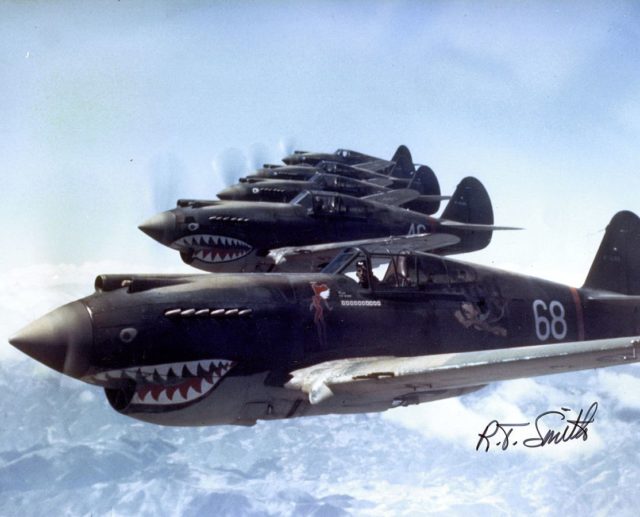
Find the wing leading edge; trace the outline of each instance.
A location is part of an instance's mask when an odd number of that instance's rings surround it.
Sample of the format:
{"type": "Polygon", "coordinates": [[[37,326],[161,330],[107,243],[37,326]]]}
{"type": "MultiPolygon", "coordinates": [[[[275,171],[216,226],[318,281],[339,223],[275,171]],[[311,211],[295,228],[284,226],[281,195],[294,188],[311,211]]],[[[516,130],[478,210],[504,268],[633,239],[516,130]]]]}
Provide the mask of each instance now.
{"type": "Polygon", "coordinates": [[[307,367],[291,372],[292,377],[285,386],[306,393],[311,404],[318,404],[336,395],[371,396],[387,391],[406,390],[407,394],[478,387],[492,382],[630,363],[640,361],[640,336],[531,346],[493,350],[409,357],[388,357],[354,358],[331,361],[307,367]]]}

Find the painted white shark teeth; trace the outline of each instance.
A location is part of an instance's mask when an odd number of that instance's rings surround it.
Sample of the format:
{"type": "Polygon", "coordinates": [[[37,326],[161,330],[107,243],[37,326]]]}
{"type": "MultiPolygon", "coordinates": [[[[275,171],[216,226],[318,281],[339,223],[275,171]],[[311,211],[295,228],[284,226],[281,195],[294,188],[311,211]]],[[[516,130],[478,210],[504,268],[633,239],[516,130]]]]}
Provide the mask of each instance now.
{"type": "MultiPolygon", "coordinates": [[[[212,389],[215,385],[217,383],[216,378],[214,375],[213,382],[214,383],[208,383],[206,379],[202,379],[201,386],[201,391],[202,393],[206,393],[212,389]]],[[[222,378],[217,378],[218,380],[222,378]]]]}
{"type": "Polygon", "coordinates": [[[173,242],[170,247],[183,251],[190,250],[193,252],[193,257],[201,261],[209,263],[226,262],[236,260],[245,256],[251,252],[253,248],[247,243],[241,240],[226,236],[203,234],[197,234],[183,237],[173,242]]]}
{"type": "Polygon", "coordinates": [[[168,376],[170,371],[172,371],[172,364],[167,364],[165,365],[160,365],[156,367],[146,367],[141,369],[145,377],[151,377],[155,374],[159,376],[164,380],[166,380],[168,376]]]}
{"type": "Polygon", "coordinates": [[[125,376],[133,380],[136,380],[139,372],[139,370],[127,369],[128,370],[124,370],[124,376],[125,376]]]}
{"type": "Polygon", "coordinates": [[[85,381],[96,384],[106,384],[112,380],[130,379],[136,381],[136,391],[130,404],[161,406],[171,406],[191,402],[207,395],[231,369],[235,363],[225,359],[207,359],[203,360],[135,367],[98,373],[84,378],[85,381]]]}

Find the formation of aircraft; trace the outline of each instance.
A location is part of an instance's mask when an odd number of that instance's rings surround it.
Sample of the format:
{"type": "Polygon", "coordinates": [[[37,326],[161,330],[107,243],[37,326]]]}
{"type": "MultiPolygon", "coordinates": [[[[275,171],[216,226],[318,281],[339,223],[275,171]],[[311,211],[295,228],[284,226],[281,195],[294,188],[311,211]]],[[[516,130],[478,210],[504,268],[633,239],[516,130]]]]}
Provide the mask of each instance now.
{"type": "Polygon", "coordinates": [[[440,206],[440,201],[449,199],[450,196],[441,196],[437,179],[433,171],[428,166],[420,166],[410,180],[385,177],[383,182],[371,177],[370,181],[357,179],[348,176],[323,172],[318,169],[307,179],[285,179],[257,177],[258,176],[241,178],[239,182],[224,189],[216,195],[222,200],[249,201],[263,201],[285,203],[289,202],[301,192],[309,190],[333,192],[346,194],[355,197],[363,197],[386,192],[396,189],[405,188],[414,190],[420,194],[419,199],[428,205],[428,209],[422,210],[426,213],[432,214],[438,211],[440,206]]]}
{"type": "Polygon", "coordinates": [[[180,251],[192,265],[231,264],[225,273],[182,275],[101,275],[96,278],[94,293],[57,309],[26,326],[9,341],[22,352],[64,374],[104,389],[109,405],[122,414],[156,424],[186,426],[226,424],[252,425],[259,421],[314,415],[379,411],[470,393],[496,381],[637,362],[640,356],[640,219],[629,211],[620,212],[611,219],[583,287],[577,288],[449,258],[450,254],[467,252],[488,245],[495,228],[489,195],[476,178],[463,179],[439,219],[403,207],[421,194],[406,187],[357,197],[326,191],[302,191],[291,203],[183,200],[177,208],[144,222],[141,229],[159,241],[180,251]]]}
{"type": "MultiPolygon", "coordinates": [[[[234,200],[288,202],[298,193],[304,190],[319,190],[337,192],[359,197],[373,194],[388,189],[397,189],[408,188],[417,191],[421,196],[406,207],[428,214],[435,214],[440,209],[440,202],[449,198],[441,195],[439,183],[433,170],[427,166],[414,164],[410,151],[406,146],[400,145],[390,162],[352,151],[339,150],[334,154],[322,153],[305,153],[318,157],[339,159],[336,156],[359,156],[358,160],[326,161],[310,160],[311,163],[291,164],[290,156],[283,159],[288,165],[283,166],[266,164],[251,175],[240,179],[238,183],[227,188],[218,193],[219,199],[234,200]]],[[[305,152],[297,151],[292,156],[301,155],[305,152]]]]}

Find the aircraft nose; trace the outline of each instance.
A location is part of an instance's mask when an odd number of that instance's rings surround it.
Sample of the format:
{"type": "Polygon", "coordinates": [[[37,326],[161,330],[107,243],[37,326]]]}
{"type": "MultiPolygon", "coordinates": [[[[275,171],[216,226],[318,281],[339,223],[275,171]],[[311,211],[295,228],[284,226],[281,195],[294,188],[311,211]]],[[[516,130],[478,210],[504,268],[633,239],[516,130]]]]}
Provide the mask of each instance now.
{"type": "Polygon", "coordinates": [[[93,334],[91,318],[87,309],[81,302],[75,301],[58,308],[26,326],[9,340],[10,344],[36,360],[60,372],[73,377],[80,377],[86,372],[88,365],[89,349],[93,342],[93,334]]]}
{"type": "Polygon", "coordinates": [[[222,200],[237,200],[244,191],[244,189],[240,187],[236,186],[230,186],[220,191],[217,195],[218,198],[222,200]]]}
{"type": "Polygon", "coordinates": [[[142,231],[149,236],[160,243],[167,245],[172,241],[171,234],[175,231],[176,223],[176,218],[174,213],[170,211],[166,211],[155,215],[137,227],[142,231]]]}

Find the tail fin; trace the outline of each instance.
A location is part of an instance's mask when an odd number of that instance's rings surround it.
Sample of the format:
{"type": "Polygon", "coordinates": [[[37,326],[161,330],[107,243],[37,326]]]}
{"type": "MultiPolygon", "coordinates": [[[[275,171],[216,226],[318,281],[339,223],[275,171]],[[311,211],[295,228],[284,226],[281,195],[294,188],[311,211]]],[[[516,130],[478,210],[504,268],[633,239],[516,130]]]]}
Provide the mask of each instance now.
{"type": "MultiPolygon", "coordinates": [[[[494,219],[491,202],[486,190],[480,181],[472,177],[465,177],[458,185],[452,197],[441,216],[442,220],[468,224],[493,225],[494,219]]],[[[489,245],[492,237],[492,230],[477,228],[479,229],[460,228],[456,229],[455,226],[446,229],[461,238],[460,244],[447,249],[447,253],[464,253],[483,249],[489,245]]]]}
{"type": "MultiPolygon", "coordinates": [[[[416,171],[414,176],[409,182],[407,188],[418,191],[421,195],[432,196],[440,196],[441,193],[439,183],[435,174],[431,168],[427,166],[421,165],[416,171]]],[[[435,214],[440,208],[440,200],[430,200],[416,199],[405,207],[425,214],[435,214]]]]}
{"type": "Polygon", "coordinates": [[[473,177],[465,177],[458,185],[452,197],[441,216],[442,219],[464,223],[493,225],[494,221],[492,206],[488,193],[480,181],[473,177]]]}
{"type": "Polygon", "coordinates": [[[406,187],[417,191],[422,195],[434,195],[439,196],[441,193],[439,183],[434,172],[430,167],[424,165],[420,165],[415,174],[406,187]]]}
{"type": "Polygon", "coordinates": [[[404,145],[400,145],[390,161],[395,162],[395,166],[390,175],[397,178],[403,178],[408,179],[413,177],[415,173],[415,170],[411,154],[408,148],[404,145]]]}
{"type": "Polygon", "coordinates": [[[616,214],[608,225],[604,236],[583,287],[592,289],[605,290],[628,295],[640,295],[640,218],[635,214],[629,211],[621,211],[616,214]]]}

